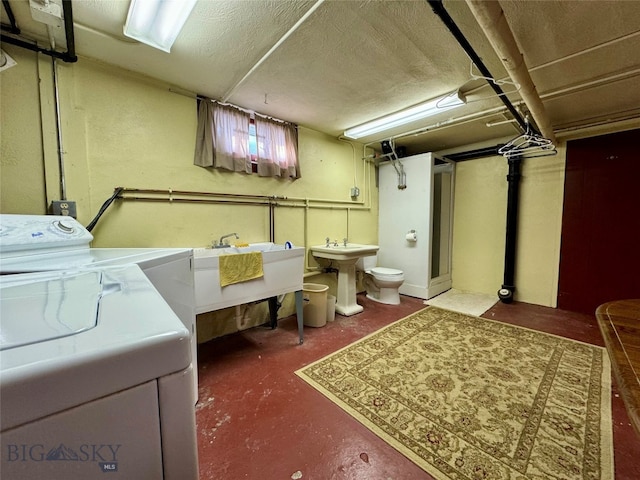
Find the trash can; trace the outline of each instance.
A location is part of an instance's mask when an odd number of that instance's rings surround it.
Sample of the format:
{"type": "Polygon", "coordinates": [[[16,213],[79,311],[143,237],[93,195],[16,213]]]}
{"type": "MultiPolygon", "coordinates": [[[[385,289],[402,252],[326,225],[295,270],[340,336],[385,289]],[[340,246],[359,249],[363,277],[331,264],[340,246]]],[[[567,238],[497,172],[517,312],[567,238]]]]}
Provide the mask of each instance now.
{"type": "Polygon", "coordinates": [[[327,295],[327,322],[331,322],[335,320],[335,313],[336,297],[333,295],[327,295]]]}
{"type": "Polygon", "coordinates": [[[327,292],[329,287],[325,285],[309,283],[303,283],[303,300],[304,304],[303,311],[304,325],[314,327],[322,327],[326,325],[327,319],[327,292]]]}

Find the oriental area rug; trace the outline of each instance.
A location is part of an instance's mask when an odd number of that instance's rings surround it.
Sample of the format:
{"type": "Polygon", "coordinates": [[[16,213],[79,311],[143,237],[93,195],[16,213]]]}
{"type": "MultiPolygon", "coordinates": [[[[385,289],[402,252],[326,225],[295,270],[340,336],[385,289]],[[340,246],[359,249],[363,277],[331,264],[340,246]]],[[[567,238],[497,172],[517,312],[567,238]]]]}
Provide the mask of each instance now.
{"type": "Polygon", "coordinates": [[[499,479],[522,480],[572,479],[591,480],[613,478],[610,362],[603,348],[507,324],[433,307],[428,307],[372,334],[296,372],[299,376],[436,479],[499,479]]]}

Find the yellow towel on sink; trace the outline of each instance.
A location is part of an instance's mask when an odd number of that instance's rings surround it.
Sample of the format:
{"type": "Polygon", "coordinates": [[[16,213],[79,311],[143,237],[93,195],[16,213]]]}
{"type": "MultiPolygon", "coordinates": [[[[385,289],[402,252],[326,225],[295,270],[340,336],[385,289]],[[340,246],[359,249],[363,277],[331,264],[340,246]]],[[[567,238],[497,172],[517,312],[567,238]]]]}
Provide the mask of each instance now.
{"type": "Polygon", "coordinates": [[[239,283],[258,278],[263,277],[263,264],[261,252],[248,252],[250,253],[232,254],[224,254],[219,257],[220,277],[220,285],[223,287],[232,284],[239,283]]]}

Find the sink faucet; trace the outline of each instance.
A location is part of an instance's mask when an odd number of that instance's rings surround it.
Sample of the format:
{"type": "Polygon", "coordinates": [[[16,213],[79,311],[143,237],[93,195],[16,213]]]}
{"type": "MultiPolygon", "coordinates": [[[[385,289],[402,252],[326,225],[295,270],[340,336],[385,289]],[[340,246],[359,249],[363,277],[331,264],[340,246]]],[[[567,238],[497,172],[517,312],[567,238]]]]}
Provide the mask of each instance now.
{"type": "Polygon", "coordinates": [[[330,245],[330,237],[326,237],[326,247],[329,247],[330,245]]]}
{"type": "Polygon", "coordinates": [[[237,239],[239,238],[237,234],[238,233],[232,233],[228,234],[221,236],[219,242],[218,247],[222,247],[226,245],[223,242],[224,239],[230,237],[235,236],[236,240],[237,239]]]}
{"type": "Polygon", "coordinates": [[[347,247],[348,240],[347,237],[344,237],[343,239],[343,243],[344,247],[347,247]]]}

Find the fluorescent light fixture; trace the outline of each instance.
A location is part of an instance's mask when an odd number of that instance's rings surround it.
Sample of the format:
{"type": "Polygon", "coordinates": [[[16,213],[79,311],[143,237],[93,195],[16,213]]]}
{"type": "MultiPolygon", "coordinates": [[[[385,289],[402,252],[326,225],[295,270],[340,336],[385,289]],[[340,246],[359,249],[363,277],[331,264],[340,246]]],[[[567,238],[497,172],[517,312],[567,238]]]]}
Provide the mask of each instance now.
{"type": "Polygon", "coordinates": [[[404,110],[386,116],[347,130],[346,130],[342,136],[353,139],[357,139],[395,128],[424,118],[438,114],[465,104],[467,100],[457,91],[445,95],[414,106],[404,110]]]}
{"type": "Polygon", "coordinates": [[[1,72],[16,65],[16,63],[4,50],[0,50],[0,72],[1,72]]]}
{"type": "Polygon", "coordinates": [[[196,0],[131,0],[128,14],[124,29],[124,35],[169,53],[170,49],[196,3],[196,0]]]}

